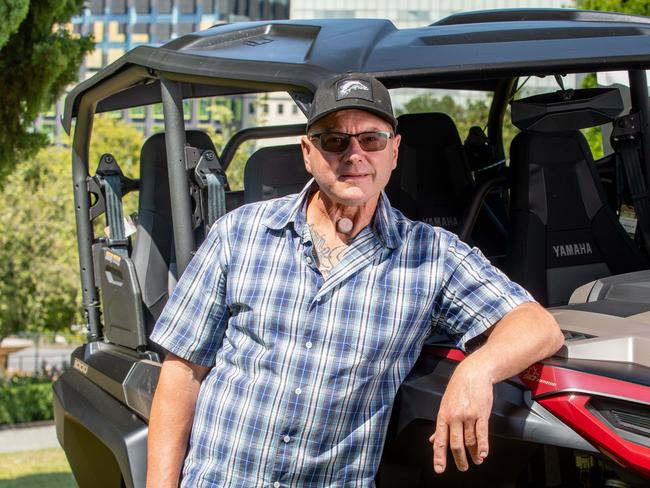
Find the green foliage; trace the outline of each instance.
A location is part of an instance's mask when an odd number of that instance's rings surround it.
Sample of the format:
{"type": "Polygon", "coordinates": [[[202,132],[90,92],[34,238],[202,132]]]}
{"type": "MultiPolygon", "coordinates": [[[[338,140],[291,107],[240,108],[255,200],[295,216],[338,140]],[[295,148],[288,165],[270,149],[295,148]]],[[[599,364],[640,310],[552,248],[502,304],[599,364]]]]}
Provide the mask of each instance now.
{"type": "MultiPolygon", "coordinates": [[[[594,159],[598,159],[604,156],[603,143],[602,130],[600,126],[586,128],[581,131],[585,137],[591,150],[594,159]]],[[[597,77],[595,73],[589,73],[583,80],[581,86],[583,88],[594,88],[598,86],[597,81],[597,77]]]]}
{"type": "MultiPolygon", "coordinates": [[[[70,150],[62,147],[47,147],[20,165],[6,180],[0,196],[0,338],[22,331],[54,331],[67,328],[80,318],[80,301],[77,248],[70,166],[70,150]]],[[[127,176],[136,177],[139,173],[139,152],[143,142],[143,135],[130,125],[106,116],[96,117],[90,149],[90,167],[94,170],[101,154],[108,152],[114,155],[127,176]]],[[[137,196],[129,194],[125,199],[125,211],[129,213],[137,208],[137,196]]]]}
{"type": "Polygon", "coordinates": [[[582,9],[591,10],[610,11],[642,15],[646,16],[650,15],[650,3],[646,0],[576,0],[576,6],[582,9]]]}
{"type": "Polygon", "coordinates": [[[18,28],[21,23],[25,18],[27,14],[29,6],[29,0],[5,0],[0,3],[0,17],[3,21],[0,25],[0,50],[5,45],[9,38],[18,28]]]}
{"type": "MultiPolygon", "coordinates": [[[[230,138],[236,132],[232,122],[234,117],[232,110],[225,105],[217,102],[210,106],[208,110],[212,112],[212,119],[220,121],[221,129],[217,130],[211,125],[201,126],[210,136],[219,154],[221,154],[223,149],[230,138]]],[[[244,186],[243,181],[244,170],[245,164],[252,151],[253,143],[254,142],[250,141],[240,145],[227,170],[227,176],[229,185],[232,190],[242,190],[244,186]]]]}
{"type": "Polygon", "coordinates": [[[43,420],[49,420],[53,419],[52,400],[52,390],[51,379],[45,377],[23,376],[14,376],[7,379],[0,379],[0,424],[12,424],[43,420]]]}
{"type": "Polygon", "coordinates": [[[0,338],[20,331],[51,330],[69,326],[76,315],[78,286],[76,256],[76,244],[68,149],[53,147],[48,147],[19,166],[6,180],[0,199],[0,338]]]}
{"type": "Polygon", "coordinates": [[[4,2],[0,8],[4,25],[0,30],[0,126],[0,181],[2,181],[17,163],[29,157],[46,144],[46,135],[33,131],[33,123],[39,113],[54,103],[66,87],[76,79],[79,67],[84,57],[94,46],[89,36],[74,36],[62,27],[62,23],[81,10],[84,0],[9,0],[4,2]]]}
{"type": "Polygon", "coordinates": [[[95,170],[102,154],[109,153],[113,155],[126,176],[133,178],[139,178],[139,166],[140,150],[144,142],[144,135],[132,125],[112,117],[110,113],[96,116],[94,120],[92,135],[89,151],[89,164],[91,174],[95,170]]]}

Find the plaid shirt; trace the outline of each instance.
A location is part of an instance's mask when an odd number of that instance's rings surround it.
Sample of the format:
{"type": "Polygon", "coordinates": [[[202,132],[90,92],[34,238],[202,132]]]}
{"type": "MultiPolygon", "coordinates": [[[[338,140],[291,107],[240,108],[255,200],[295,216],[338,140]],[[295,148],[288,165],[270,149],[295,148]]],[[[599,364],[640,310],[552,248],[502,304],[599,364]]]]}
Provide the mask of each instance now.
{"type": "Polygon", "coordinates": [[[488,263],[478,250],[469,248],[453,234],[404,217],[381,195],[372,226],[365,227],[353,240],[329,278],[325,281],[316,266],[310,232],[305,220],[308,184],[301,194],[241,207],[218,221],[181,278],[155,328],[152,339],[176,355],[211,369],[201,385],[182,481],[183,487],[373,487],[395,393],[418,357],[424,341],[431,333],[445,333],[460,345],[483,332],[516,306],[533,298],[488,263]]]}

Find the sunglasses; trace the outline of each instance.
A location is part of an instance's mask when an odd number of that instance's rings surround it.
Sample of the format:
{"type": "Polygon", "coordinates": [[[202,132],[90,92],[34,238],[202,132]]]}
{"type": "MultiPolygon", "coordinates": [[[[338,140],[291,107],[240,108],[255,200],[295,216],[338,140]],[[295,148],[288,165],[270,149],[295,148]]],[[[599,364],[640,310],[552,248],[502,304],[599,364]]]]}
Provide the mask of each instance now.
{"type": "Polygon", "coordinates": [[[365,151],[371,152],[384,150],[388,141],[395,135],[387,131],[369,131],[355,134],[351,134],[339,132],[326,132],[308,135],[310,139],[318,139],[320,147],[326,152],[339,153],[344,151],[348,148],[351,138],[356,138],[361,148],[365,151]]]}

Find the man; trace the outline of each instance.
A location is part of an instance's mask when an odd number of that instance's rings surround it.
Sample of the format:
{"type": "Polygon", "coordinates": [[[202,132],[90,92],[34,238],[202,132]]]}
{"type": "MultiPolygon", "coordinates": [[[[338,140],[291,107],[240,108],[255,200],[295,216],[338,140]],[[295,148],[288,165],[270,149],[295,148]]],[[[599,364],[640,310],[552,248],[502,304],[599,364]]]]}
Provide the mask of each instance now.
{"type": "Polygon", "coordinates": [[[511,376],[560,348],[562,336],[552,317],[525,292],[452,234],[409,219],[390,207],[383,191],[396,164],[400,140],[387,89],[376,80],[364,75],[347,75],[324,82],[315,94],[302,147],[306,168],[315,177],[300,194],[242,207],[218,221],[179,282],[151,337],[171,352],[164,362],[153,405],[149,430],[148,486],[158,488],[181,484],[188,487],[324,487],[373,486],[394,395],[417,358],[425,338],[433,332],[449,334],[461,346],[482,333],[488,340],[457,367],[443,398],[432,443],[434,469],[440,473],[446,468],[449,447],[459,470],[468,469],[468,456],[479,465],[488,454],[487,429],[494,383],[511,376]]]}

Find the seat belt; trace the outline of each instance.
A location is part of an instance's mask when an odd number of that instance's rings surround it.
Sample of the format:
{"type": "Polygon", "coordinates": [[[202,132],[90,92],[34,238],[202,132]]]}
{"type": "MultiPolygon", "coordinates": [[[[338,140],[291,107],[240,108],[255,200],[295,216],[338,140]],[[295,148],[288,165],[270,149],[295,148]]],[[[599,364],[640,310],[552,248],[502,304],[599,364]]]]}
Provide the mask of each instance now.
{"type": "Polygon", "coordinates": [[[122,183],[123,177],[120,169],[112,155],[108,154],[104,154],[101,158],[96,174],[99,178],[100,184],[104,194],[107,224],[109,229],[109,234],[107,244],[114,252],[122,256],[128,256],[128,240],[125,233],[124,221],[122,203],[122,183]]]}
{"type": "Polygon", "coordinates": [[[615,122],[611,138],[613,146],[616,150],[617,158],[624,171],[628,188],[637,217],[637,222],[646,250],[650,255],[650,197],[642,169],[640,153],[641,149],[640,141],[641,133],[640,117],[637,113],[619,117],[615,122]]]}
{"type": "Polygon", "coordinates": [[[209,229],[212,226],[214,222],[226,213],[225,198],[225,184],[220,175],[212,173],[207,173],[205,176],[207,192],[207,220],[206,224],[209,229]]]}
{"type": "Polygon", "coordinates": [[[186,149],[187,162],[192,181],[199,189],[196,202],[206,229],[210,229],[214,222],[226,214],[226,204],[225,193],[228,188],[227,180],[217,155],[213,150],[206,150],[202,152],[195,148],[188,146],[186,149]]]}

